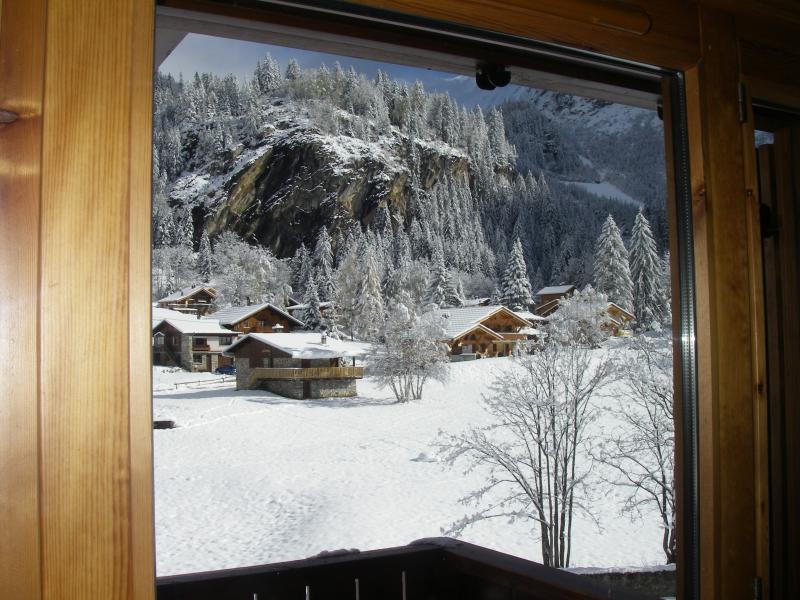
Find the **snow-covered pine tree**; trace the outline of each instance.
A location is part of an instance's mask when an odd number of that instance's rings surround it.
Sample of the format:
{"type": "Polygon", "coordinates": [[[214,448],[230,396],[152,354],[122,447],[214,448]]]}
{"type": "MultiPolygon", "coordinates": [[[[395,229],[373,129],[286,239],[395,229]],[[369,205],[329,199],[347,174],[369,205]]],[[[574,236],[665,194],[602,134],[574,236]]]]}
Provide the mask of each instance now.
{"type": "Polygon", "coordinates": [[[597,241],[594,265],[594,275],[595,289],[607,296],[608,300],[629,311],[633,310],[633,285],[631,277],[628,252],[625,247],[619,230],[612,216],[609,214],[602,228],[597,241]]]}
{"type": "Polygon", "coordinates": [[[304,322],[306,330],[315,331],[319,331],[324,322],[321,312],[319,295],[317,289],[317,284],[312,274],[308,279],[306,293],[303,299],[305,306],[301,313],[301,320],[304,322]]]}
{"type": "Polygon", "coordinates": [[[310,278],[313,274],[313,267],[310,254],[307,249],[304,243],[301,243],[291,261],[292,273],[292,285],[296,294],[303,298],[306,292],[306,287],[310,278]]]}
{"type": "Polygon", "coordinates": [[[516,237],[504,273],[500,288],[500,297],[503,305],[513,310],[526,309],[533,303],[533,293],[527,273],[522,246],[520,239],[516,237]]]}
{"type": "Polygon", "coordinates": [[[639,329],[648,330],[658,326],[663,321],[664,293],[662,286],[662,278],[661,265],[649,223],[640,210],[636,216],[632,230],[630,246],[630,268],[633,285],[633,305],[636,322],[639,329]]]}
{"type": "Polygon", "coordinates": [[[374,339],[382,329],[384,317],[384,307],[377,263],[372,248],[366,244],[361,256],[360,274],[354,306],[354,319],[355,329],[363,339],[374,339]]]}
{"type": "Polygon", "coordinates": [[[282,78],[279,67],[275,60],[268,53],[264,59],[257,63],[255,75],[255,79],[259,92],[263,94],[267,94],[272,92],[277,89],[281,82],[282,78]]]}
{"type": "Polygon", "coordinates": [[[330,237],[326,228],[323,225],[320,229],[316,242],[313,254],[313,259],[315,270],[315,277],[318,289],[319,296],[323,302],[333,300],[335,293],[335,283],[333,275],[333,255],[330,237]]]}
{"type": "Polygon", "coordinates": [[[451,274],[445,264],[443,253],[438,247],[431,262],[431,278],[428,284],[425,296],[425,305],[434,305],[439,308],[448,307],[457,307],[463,305],[463,298],[460,294],[457,286],[451,274]]]}
{"type": "Polygon", "coordinates": [[[294,58],[290,58],[287,63],[287,67],[285,73],[285,77],[287,81],[293,82],[300,78],[302,72],[297,62],[294,58]]]}
{"type": "Polygon", "coordinates": [[[670,253],[667,249],[662,256],[660,261],[661,265],[661,288],[663,292],[663,323],[667,324],[671,322],[672,315],[671,302],[672,300],[671,281],[670,253]]]}
{"type": "Polygon", "coordinates": [[[214,268],[213,265],[213,255],[210,240],[207,231],[204,230],[201,237],[197,260],[197,270],[203,282],[210,282],[214,268]]]}

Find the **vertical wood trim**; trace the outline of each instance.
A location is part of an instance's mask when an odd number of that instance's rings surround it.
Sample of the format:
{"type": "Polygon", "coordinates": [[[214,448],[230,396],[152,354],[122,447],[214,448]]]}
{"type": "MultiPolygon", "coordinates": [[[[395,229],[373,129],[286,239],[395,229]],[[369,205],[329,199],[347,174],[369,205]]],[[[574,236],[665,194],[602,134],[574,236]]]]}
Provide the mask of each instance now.
{"type": "Polygon", "coordinates": [[[718,459],[715,382],[712,356],[717,350],[715,342],[711,305],[715,288],[709,284],[713,266],[710,254],[705,178],[699,68],[686,71],[686,94],[693,210],[693,224],[696,282],[696,331],[698,379],[699,481],[700,570],[700,598],[712,598],[713,591],[717,586],[716,574],[719,559],[714,546],[707,543],[709,530],[717,531],[719,520],[714,508],[718,505],[718,484],[715,466],[718,459]]]}
{"type": "Polygon", "coordinates": [[[134,2],[133,22],[135,27],[132,47],[133,63],[130,77],[132,101],[130,135],[131,175],[129,187],[130,234],[129,241],[129,329],[130,357],[129,361],[131,493],[131,540],[132,582],[131,599],[148,600],[155,596],[155,560],[152,427],[151,306],[151,226],[153,79],[154,68],[153,63],[155,15],[153,2],[134,2]]]}
{"type": "Polygon", "coordinates": [[[754,390],[751,289],[752,265],[749,254],[746,198],[741,128],[738,119],[738,89],[739,73],[733,21],[728,15],[700,7],[700,23],[703,58],[698,68],[689,73],[690,134],[696,190],[695,221],[695,240],[697,267],[697,286],[700,442],[700,522],[701,598],[706,599],[751,598],[753,578],[756,574],[755,545],[754,425],[753,420],[754,390]]]}
{"type": "Polygon", "coordinates": [[[41,594],[39,560],[39,487],[38,478],[39,444],[38,393],[38,299],[39,243],[38,230],[40,199],[42,88],[44,52],[44,0],[3,0],[0,4],[0,108],[12,111],[21,116],[16,122],[0,127],[0,283],[0,364],[4,365],[0,379],[0,533],[0,597],[18,600],[39,600],[41,594]]]}
{"type": "Polygon", "coordinates": [[[145,326],[148,302],[137,306],[148,286],[141,288],[147,256],[139,246],[149,244],[149,236],[141,232],[143,207],[148,203],[149,137],[149,83],[144,83],[140,60],[152,65],[152,4],[140,1],[48,0],[46,16],[47,27],[42,166],[41,263],[41,451],[42,587],[45,600],[152,598],[145,582],[152,559],[152,524],[142,522],[152,516],[149,440],[144,433],[149,379],[148,371],[133,373],[147,362],[140,353],[147,347],[141,328],[145,326]]]}
{"type": "Polygon", "coordinates": [[[749,256],[751,319],[753,395],[755,506],[755,551],[756,571],[762,580],[764,597],[769,598],[769,453],[769,420],[767,387],[766,344],[763,263],[759,204],[760,200],[752,96],[748,94],[746,105],[748,117],[741,127],[744,171],[746,190],[746,207],[747,247],[749,256]]]}

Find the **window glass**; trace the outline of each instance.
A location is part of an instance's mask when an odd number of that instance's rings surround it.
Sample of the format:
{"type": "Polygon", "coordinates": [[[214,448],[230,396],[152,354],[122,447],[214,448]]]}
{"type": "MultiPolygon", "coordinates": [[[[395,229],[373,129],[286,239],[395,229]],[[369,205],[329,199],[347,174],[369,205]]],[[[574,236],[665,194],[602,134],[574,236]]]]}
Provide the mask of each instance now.
{"type": "MultiPolygon", "coordinates": [[[[475,78],[288,48],[189,35],[159,69],[155,79],[153,301],[202,280],[214,288],[218,310],[202,318],[214,328],[252,303],[271,302],[300,321],[284,321],[279,333],[255,334],[225,351],[233,357],[237,381],[154,393],[154,409],[158,419],[174,419],[185,435],[156,431],[156,519],[158,573],[161,575],[301,559],[332,549],[359,548],[361,551],[410,543],[415,538],[451,536],[560,568],[611,578],[616,571],[637,573],[648,593],[674,595],[675,525],[671,312],[663,127],[654,106],[650,110],[508,84],[489,92],[477,88],[475,78]]],[[[156,364],[155,382],[177,382],[181,377],[156,364]]],[[[278,321],[257,321],[279,332],[278,321]]]]}

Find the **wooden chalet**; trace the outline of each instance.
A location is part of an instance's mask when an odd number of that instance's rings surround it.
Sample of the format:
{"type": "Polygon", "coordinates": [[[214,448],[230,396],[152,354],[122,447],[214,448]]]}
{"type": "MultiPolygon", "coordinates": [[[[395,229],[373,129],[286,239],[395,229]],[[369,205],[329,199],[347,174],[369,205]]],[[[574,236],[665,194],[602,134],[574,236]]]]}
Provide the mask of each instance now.
{"type": "Polygon", "coordinates": [[[328,338],[324,333],[310,332],[288,333],[250,333],[238,340],[226,350],[226,355],[234,358],[236,368],[237,390],[248,389],[263,389],[280,395],[299,399],[356,396],[356,380],[363,377],[364,369],[356,365],[356,357],[365,354],[364,346],[357,343],[328,338]]]}
{"type": "Polygon", "coordinates": [[[152,338],[153,356],[153,365],[178,366],[193,372],[212,372],[219,367],[232,364],[232,359],[222,354],[239,335],[220,325],[217,321],[206,319],[164,319],[154,325],[152,338]]]}
{"type": "Polygon", "coordinates": [[[633,314],[613,302],[609,302],[607,310],[608,320],[604,325],[613,335],[617,335],[621,331],[627,327],[635,318],[633,314]]]}
{"type": "Polygon", "coordinates": [[[287,312],[270,303],[264,303],[256,305],[239,306],[224,308],[206,317],[218,322],[229,329],[243,334],[256,333],[290,332],[304,327],[304,323],[287,312]]]}
{"type": "Polygon", "coordinates": [[[559,286],[550,286],[542,288],[536,293],[535,298],[534,311],[536,315],[546,317],[554,312],[558,307],[558,300],[569,297],[575,292],[576,288],[574,285],[561,285],[559,286]]]}
{"type": "Polygon", "coordinates": [[[181,289],[157,301],[157,307],[200,316],[203,316],[211,312],[214,307],[214,302],[217,296],[216,290],[208,285],[204,284],[202,285],[189,287],[181,289]]]}
{"type": "Polygon", "coordinates": [[[450,349],[450,356],[459,359],[484,358],[510,355],[518,341],[528,338],[532,324],[504,306],[478,306],[439,309],[433,312],[442,318],[446,336],[445,341],[450,349]]]}
{"type": "MultiPolygon", "coordinates": [[[[286,307],[284,311],[297,318],[302,317],[302,312],[309,306],[304,303],[298,303],[286,307]]],[[[325,301],[319,303],[320,312],[323,316],[327,313],[334,307],[334,303],[331,301],[325,301]]]]}

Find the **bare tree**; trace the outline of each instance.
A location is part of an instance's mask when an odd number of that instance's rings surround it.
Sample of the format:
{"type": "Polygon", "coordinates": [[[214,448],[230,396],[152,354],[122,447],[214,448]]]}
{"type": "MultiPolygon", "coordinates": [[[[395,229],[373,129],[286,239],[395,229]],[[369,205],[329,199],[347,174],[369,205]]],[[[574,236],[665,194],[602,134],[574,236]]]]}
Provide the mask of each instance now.
{"type": "Polygon", "coordinates": [[[625,384],[619,397],[617,406],[611,409],[620,424],[600,446],[597,459],[611,468],[614,475],[611,482],[629,490],[622,511],[642,518],[642,507],[649,506],[657,508],[662,530],[662,546],[668,564],[676,561],[673,394],[672,357],[669,338],[653,338],[639,337],[631,341],[632,356],[619,365],[625,384]]]}
{"type": "Polygon", "coordinates": [[[603,351],[592,351],[576,339],[563,344],[552,337],[550,341],[535,347],[532,353],[520,354],[514,358],[514,366],[499,373],[490,386],[491,393],[482,399],[493,419],[489,426],[471,428],[466,433],[439,438],[439,452],[449,464],[466,463],[466,472],[479,468],[489,469],[486,484],[461,500],[464,505],[476,507],[477,511],[454,523],[445,533],[458,535],[472,523],[495,518],[531,520],[540,540],[542,560],[546,566],[565,567],[570,563],[573,517],[577,510],[592,517],[591,508],[586,504],[582,485],[591,467],[591,461],[579,461],[579,455],[585,455],[586,431],[596,412],[593,399],[613,376],[612,363],[603,351]]]}
{"type": "Polygon", "coordinates": [[[448,361],[447,346],[440,341],[445,337],[441,322],[431,314],[416,315],[402,304],[393,307],[387,319],[382,340],[377,346],[377,352],[371,368],[380,387],[390,387],[399,403],[420,399],[425,384],[429,380],[445,381],[449,373],[447,367],[448,361]]]}

